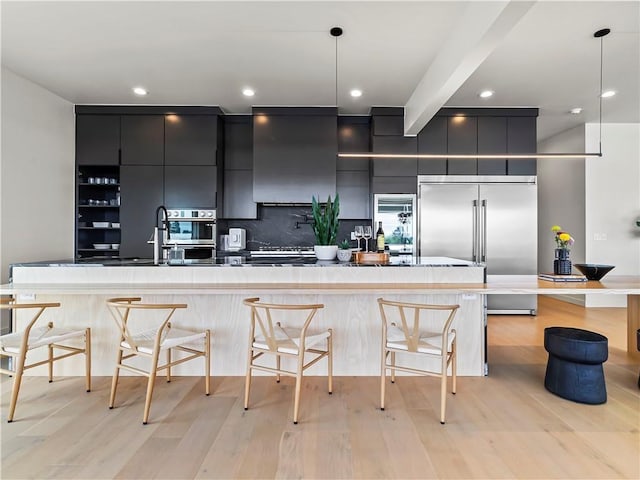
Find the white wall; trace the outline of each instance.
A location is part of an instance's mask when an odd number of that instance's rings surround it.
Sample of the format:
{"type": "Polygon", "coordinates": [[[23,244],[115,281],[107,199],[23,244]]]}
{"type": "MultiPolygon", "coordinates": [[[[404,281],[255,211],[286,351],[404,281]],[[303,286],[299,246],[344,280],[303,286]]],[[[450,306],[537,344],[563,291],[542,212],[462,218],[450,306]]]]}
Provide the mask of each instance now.
{"type": "MultiPolygon", "coordinates": [[[[636,219],[640,218],[640,124],[602,124],[602,158],[587,159],[585,165],[586,205],[586,259],[589,263],[614,264],[616,268],[608,275],[640,275],[640,229],[635,225],[636,219]]],[[[626,306],[626,299],[615,296],[588,295],[586,299],[586,306],[626,306]]],[[[598,151],[599,129],[598,124],[586,124],[585,146],[588,151],[598,151]]]]}
{"type": "Polygon", "coordinates": [[[2,283],[8,282],[8,268],[10,263],[51,259],[72,258],[74,249],[74,191],[75,121],[73,104],[7,69],[2,67],[1,82],[0,228],[0,269],[2,283]]]}

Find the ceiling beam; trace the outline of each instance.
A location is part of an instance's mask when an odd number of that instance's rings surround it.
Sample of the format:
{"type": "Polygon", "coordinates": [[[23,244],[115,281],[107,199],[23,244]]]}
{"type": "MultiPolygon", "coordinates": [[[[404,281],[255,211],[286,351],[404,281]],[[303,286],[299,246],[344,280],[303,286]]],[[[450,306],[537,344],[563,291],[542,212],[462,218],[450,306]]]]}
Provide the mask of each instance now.
{"type": "Polygon", "coordinates": [[[415,136],[493,51],[536,2],[513,0],[515,1],[471,2],[466,8],[464,13],[413,92],[405,107],[405,135],[415,136]]]}

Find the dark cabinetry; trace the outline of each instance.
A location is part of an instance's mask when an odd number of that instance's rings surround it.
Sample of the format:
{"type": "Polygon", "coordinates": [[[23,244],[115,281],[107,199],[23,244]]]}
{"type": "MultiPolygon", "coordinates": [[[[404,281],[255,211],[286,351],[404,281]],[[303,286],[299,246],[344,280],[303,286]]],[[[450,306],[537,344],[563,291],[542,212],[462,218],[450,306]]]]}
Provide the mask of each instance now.
{"type": "Polygon", "coordinates": [[[152,257],[152,247],[146,243],[151,238],[156,221],[154,215],[157,207],[163,203],[163,166],[122,166],[120,170],[121,194],[121,202],[122,206],[120,218],[122,237],[120,255],[128,257],[152,257]]]}
{"type": "MultiPolygon", "coordinates": [[[[447,117],[434,116],[420,132],[417,137],[418,145],[418,153],[423,154],[447,154],[447,117]]],[[[432,159],[418,159],[418,175],[445,175],[447,172],[447,162],[446,158],[437,158],[432,159]]]]}
{"type": "MultiPolygon", "coordinates": [[[[417,158],[377,158],[373,160],[373,176],[415,176],[417,173],[417,158]]],[[[372,141],[373,152],[385,154],[388,153],[394,153],[414,155],[417,153],[417,137],[389,136],[375,136],[374,134],[372,141]]]]}
{"type": "MultiPolygon", "coordinates": [[[[537,140],[536,117],[509,117],[507,120],[507,149],[509,153],[528,153],[537,152],[537,140]]],[[[508,164],[508,175],[537,175],[537,163],[535,159],[509,159],[508,164]]]]}
{"type": "MultiPolygon", "coordinates": [[[[448,117],[447,154],[477,154],[477,117],[461,116],[448,117]]],[[[477,159],[456,159],[448,158],[448,174],[453,175],[477,175],[477,159]]]]}
{"type": "Polygon", "coordinates": [[[162,115],[121,115],[121,165],[162,165],[164,162],[164,120],[162,115]]]}
{"type": "Polygon", "coordinates": [[[323,198],[335,195],[336,187],[337,119],[335,108],[318,107],[300,108],[276,108],[254,109],[253,126],[253,176],[253,198],[254,202],[309,203],[313,195],[323,198]]]}
{"type": "Polygon", "coordinates": [[[168,208],[179,209],[192,207],[205,209],[212,208],[216,208],[216,188],[217,174],[215,166],[190,166],[186,167],[174,166],[165,166],[164,174],[165,180],[164,203],[168,208]]]}
{"type": "Polygon", "coordinates": [[[76,161],[78,165],[119,165],[120,138],[120,117],[112,115],[78,115],[76,118],[76,161]]]}
{"type": "Polygon", "coordinates": [[[119,213],[120,195],[119,170],[117,166],[80,166],[78,170],[77,185],[77,219],[76,254],[78,258],[85,257],[117,254],[120,246],[120,226],[119,213]]]}
{"type": "Polygon", "coordinates": [[[222,218],[235,219],[257,219],[257,205],[253,200],[253,120],[251,116],[234,116],[226,118],[224,131],[225,143],[224,177],[223,190],[224,194],[222,218]]]}
{"type": "MultiPolygon", "coordinates": [[[[478,117],[477,129],[478,143],[477,154],[498,154],[507,152],[507,117],[478,117]]],[[[507,163],[506,159],[478,159],[477,168],[478,175],[505,175],[507,172],[507,163]]]]}
{"type": "Polygon", "coordinates": [[[165,145],[165,165],[216,165],[217,139],[217,127],[218,117],[211,115],[184,115],[168,114],[164,119],[165,135],[164,139],[165,145]]]}
{"type": "MultiPolygon", "coordinates": [[[[340,198],[340,219],[365,219],[370,218],[370,158],[337,158],[336,191],[340,198]]],[[[369,117],[353,116],[339,116],[338,121],[338,151],[360,153],[370,151],[371,133],[371,125],[369,117]]]]}

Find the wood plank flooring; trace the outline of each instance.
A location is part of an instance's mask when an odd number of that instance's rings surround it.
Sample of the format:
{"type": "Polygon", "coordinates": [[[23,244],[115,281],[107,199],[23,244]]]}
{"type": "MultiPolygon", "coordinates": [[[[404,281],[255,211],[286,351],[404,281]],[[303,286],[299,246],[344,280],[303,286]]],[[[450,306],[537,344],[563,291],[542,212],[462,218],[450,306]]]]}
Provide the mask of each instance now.
{"type": "Polygon", "coordinates": [[[597,479],[640,478],[640,396],[637,384],[639,366],[625,353],[626,313],[624,309],[586,309],[540,296],[539,316],[490,316],[488,329],[490,376],[482,378],[459,377],[457,395],[447,397],[447,425],[439,425],[439,380],[428,377],[401,377],[387,388],[387,409],[379,411],[379,382],[377,377],[336,377],[333,396],[327,394],[325,377],[304,378],[299,425],[292,425],[293,379],[285,377],[279,385],[270,377],[254,378],[249,411],[242,410],[243,379],[239,377],[213,378],[213,395],[205,397],[203,379],[196,377],[175,377],[169,385],[158,378],[148,426],[141,425],[146,377],[121,377],[115,409],[107,409],[110,378],[96,376],[92,393],[84,393],[83,377],[58,378],[50,385],[45,377],[25,377],[14,423],[6,424],[11,379],[2,378],[1,479],[44,478],[70,479],[109,478],[137,479],[316,478],[597,479]],[[610,355],[605,367],[609,402],[599,406],[580,405],[549,394],[542,386],[547,355],[542,346],[544,327],[550,325],[574,326],[602,333],[609,338],[610,355]]]}

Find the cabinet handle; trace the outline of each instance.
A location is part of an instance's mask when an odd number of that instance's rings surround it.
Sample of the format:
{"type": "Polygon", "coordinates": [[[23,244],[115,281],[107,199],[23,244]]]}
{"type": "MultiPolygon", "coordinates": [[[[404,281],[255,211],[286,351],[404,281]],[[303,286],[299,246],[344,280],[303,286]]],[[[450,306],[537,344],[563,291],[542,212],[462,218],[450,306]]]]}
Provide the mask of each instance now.
{"type": "Polygon", "coordinates": [[[483,198],[481,206],[481,212],[482,222],[481,226],[482,230],[481,255],[481,260],[483,263],[486,262],[486,255],[487,233],[487,200],[483,198]]]}
{"type": "Polygon", "coordinates": [[[473,220],[472,241],[472,261],[477,263],[478,259],[477,257],[478,235],[478,204],[477,200],[473,200],[472,203],[473,220]]]}

